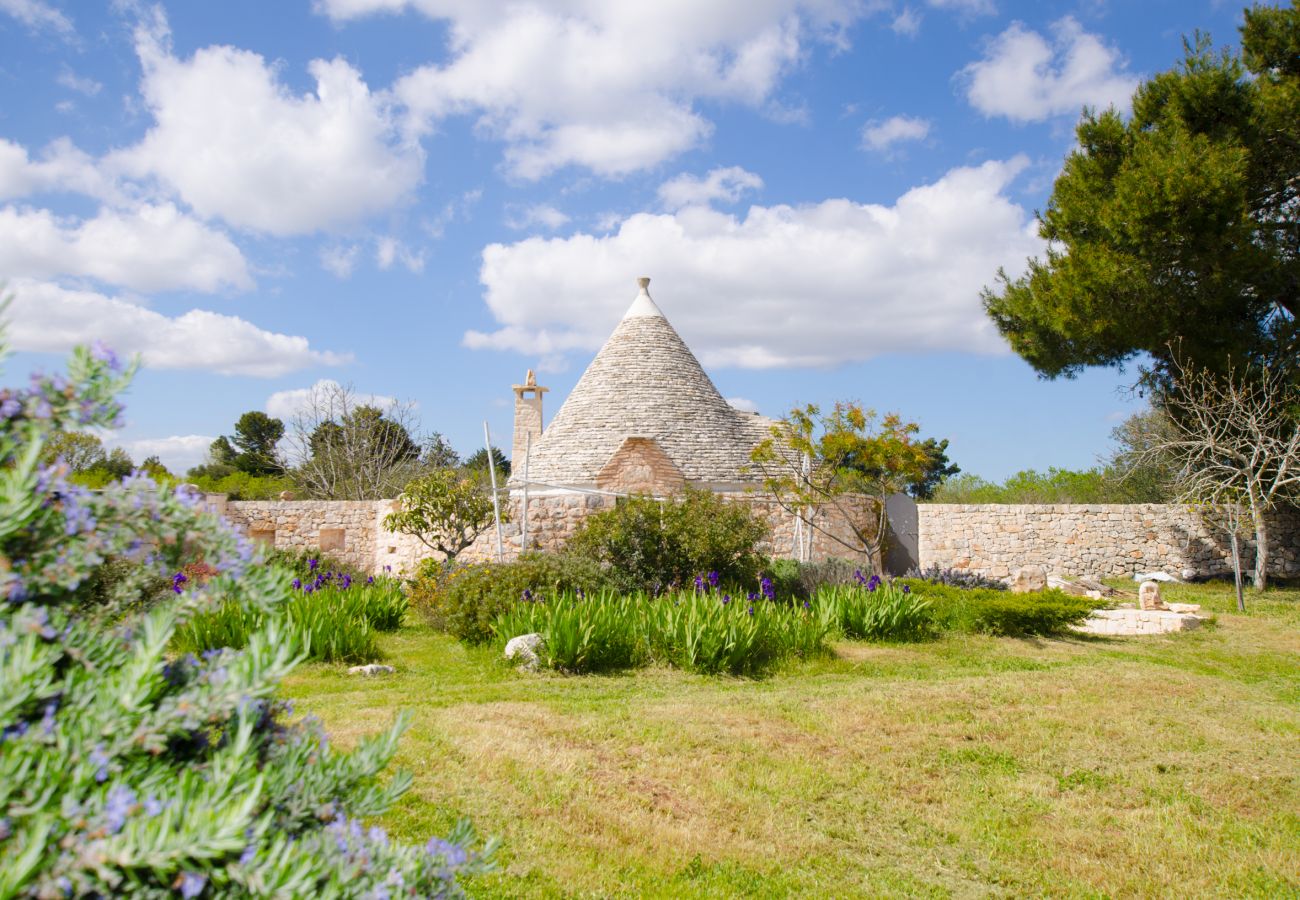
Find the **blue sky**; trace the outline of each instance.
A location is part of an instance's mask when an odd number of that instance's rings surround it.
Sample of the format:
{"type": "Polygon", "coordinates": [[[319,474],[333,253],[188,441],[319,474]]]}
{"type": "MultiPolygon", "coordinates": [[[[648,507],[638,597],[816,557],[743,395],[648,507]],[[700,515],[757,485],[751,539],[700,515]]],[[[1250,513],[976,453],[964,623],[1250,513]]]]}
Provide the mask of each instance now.
{"type": "Polygon", "coordinates": [[[36,368],[54,369],[72,344],[98,338],[146,361],[128,397],[128,424],[109,441],[182,469],[201,460],[208,443],[250,408],[290,418],[314,385],[333,380],[366,395],[414,402],[424,431],[441,431],[465,454],[480,444],[484,418],[508,450],[513,384],[536,367],[554,412],[649,274],[654,298],[735,404],[777,417],[795,404],[852,399],[921,423],[923,434],[951,439],[950,457],[967,471],[998,480],[1022,468],[1088,467],[1107,449],[1110,430],[1141,403],[1124,392],[1135,373],[1091,372],[1074,381],[1043,382],[1003,344],[980,311],[979,289],[1043,249],[1033,230],[1084,104],[1125,106],[1137,81],[1177,62],[1183,36],[1201,28],[1221,46],[1237,43],[1240,5],[1196,0],[1013,2],[1009,0],[792,0],[495,2],[491,0],[229,0],[219,4],[0,0],[0,273],[11,296],[9,382],[36,368]]]}

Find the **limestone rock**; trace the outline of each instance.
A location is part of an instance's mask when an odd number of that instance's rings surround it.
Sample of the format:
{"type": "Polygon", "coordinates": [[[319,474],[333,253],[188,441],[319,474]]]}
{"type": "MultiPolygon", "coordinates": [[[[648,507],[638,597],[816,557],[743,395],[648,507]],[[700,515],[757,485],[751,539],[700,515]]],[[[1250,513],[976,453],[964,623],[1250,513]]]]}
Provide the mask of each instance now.
{"type": "Polygon", "coordinates": [[[1047,587],[1047,574],[1043,567],[1035,565],[1029,565],[1017,569],[1012,578],[1010,587],[1011,593],[1026,593],[1043,590],[1047,587]]]}
{"type": "Polygon", "coordinates": [[[523,669],[530,671],[537,670],[540,660],[536,650],[542,641],[542,635],[538,633],[531,633],[514,637],[507,642],[504,653],[506,659],[519,660],[523,669]]]}
{"type": "Polygon", "coordinates": [[[1194,614],[1199,612],[1201,608],[1199,604],[1177,603],[1167,603],[1167,608],[1173,612],[1187,614],[1194,614]]]}
{"type": "Polygon", "coordinates": [[[396,670],[391,665],[373,664],[354,666],[348,669],[347,674],[352,675],[375,676],[380,675],[393,674],[396,670]]]}
{"type": "Polygon", "coordinates": [[[1134,574],[1133,580],[1139,582],[1155,581],[1158,582],[1177,582],[1179,579],[1166,573],[1157,571],[1155,572],[1134,574]]]}
{"type": "Polygon", "coordinates": [[[1162,610],[1167,608],[1161,598],[1159,583],[1153,580],[1143,582],[1139,589],[1139,608],[1143,610],[1162,610]]]}
{"type": "Polygon", "coordinates": [[[1176,633],[1196,629],[1204,623],[1204,619],[1196,615],[1164,610],[1116,609],[1102,609],[1093,611],[1088,619],[1081,625],[1072,627],[1078,633],[1115,637],[1143,636],[1176,633]]]}

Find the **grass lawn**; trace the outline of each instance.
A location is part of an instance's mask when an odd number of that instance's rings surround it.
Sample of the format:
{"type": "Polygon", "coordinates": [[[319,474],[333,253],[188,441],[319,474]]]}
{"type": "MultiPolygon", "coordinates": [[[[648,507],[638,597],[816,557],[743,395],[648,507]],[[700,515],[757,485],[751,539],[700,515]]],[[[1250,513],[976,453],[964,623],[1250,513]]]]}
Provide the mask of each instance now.
{"type": "Polygon", "coordinates": [[[399,708],[415,713],[397,761],[415,774],[414,787],[382,823],[408,840],[426,839],[462,816],[503,841],[499,872],[466,885],[472,896],[1100,896],[1293,896],[1300,892],[1300,589],[1248,597],[1249,615],[1234,614],[1230,588],[1187,586],[1164,591],[1168,600],[1200,603],[1218,616],[1216,625],[1188,634],[1156,638],[1031,640],[960,637],[919,645],[840,644],[834,657],[800,664],[758,681],[703,677],[654,668],[616,677],[518,674],[488,654],[416,625],[381,638],[396,675],[378,679],[347,677],[342,666],[307,664],[285,683],[300,711],[317,713],[344,746],[387,723],[399,708]]]}

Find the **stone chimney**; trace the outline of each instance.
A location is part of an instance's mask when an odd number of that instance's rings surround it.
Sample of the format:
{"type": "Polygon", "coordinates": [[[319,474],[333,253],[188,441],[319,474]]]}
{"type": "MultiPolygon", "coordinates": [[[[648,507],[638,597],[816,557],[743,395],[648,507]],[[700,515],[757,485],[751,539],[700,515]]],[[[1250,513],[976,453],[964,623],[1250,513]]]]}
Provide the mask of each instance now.
{"type": "Polygon", "coordinates": [[[516,397],[512,450],[512,471],[522,477],[525,456],[528,443],[528,436],[532,435],[532,443],[535,447],[542,433],[543,427],[543,394],[550,389],[537,385],[534,372],[530,369],[526,372],[525,384],[512,386],[516,397]]]}

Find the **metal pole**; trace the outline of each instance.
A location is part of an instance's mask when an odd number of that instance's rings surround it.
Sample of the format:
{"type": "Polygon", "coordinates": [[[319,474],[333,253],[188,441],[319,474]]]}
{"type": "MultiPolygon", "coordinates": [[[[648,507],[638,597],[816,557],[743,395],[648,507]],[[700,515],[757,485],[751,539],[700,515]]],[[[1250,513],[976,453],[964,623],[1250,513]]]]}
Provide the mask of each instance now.
{"type": "Polygon", "coordinates": [[[485,419],[484,424],[485,443],[492,495],[494,516],[497,539],[497,556],[498,562],[502,562],[504,558],[502,525],[501,520],[495,473],[495,463],[491,452],[492,448],[488,423],[485,419]]]}
{"type": "Polygon", "coordinates": [[[531,448],[531,432],[527,432],[526,437],[525,455],[523,474],[522,510],[521,533],[521,552],[528,550],[528,516],[529,494],[529,467],[531,448]]]}
{"type": "MultiPolygon", "coordinates": [[[[803,536],[801,562],[808,562],[811,558],[813,536],[810,517],[811,509],[805,508],[802,518],[804,522],[804,528],[800,531],[803,536]]],[[[810,455],[805,453],[802,462],[802,472],[805,485],[810,484],[811,464],[810,455]]]]}

